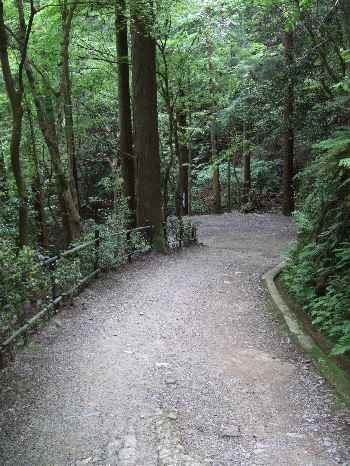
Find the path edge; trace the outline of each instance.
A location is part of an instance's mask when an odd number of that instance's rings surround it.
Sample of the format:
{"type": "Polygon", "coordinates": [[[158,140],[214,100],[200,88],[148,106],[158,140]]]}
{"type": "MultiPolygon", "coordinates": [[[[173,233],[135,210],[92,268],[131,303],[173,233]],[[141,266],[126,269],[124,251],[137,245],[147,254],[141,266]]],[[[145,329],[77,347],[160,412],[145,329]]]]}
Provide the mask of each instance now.
{"type": "Polygon", "coordinates": [[[284,261],[263,275],[262,282],[268,293],[269,300],[273,308],[282,318],[292,339],[303,351],[309,355],[313,363],[320,372],[334,388],[337,393],[346,404],[350,407],[350,378],[348,374],[336,364],[332,357],[327,354],[318,344],[305,330],[302,322],[286,302],[276,286],[276,280],[286,266],[286,262],[284,261]]]}

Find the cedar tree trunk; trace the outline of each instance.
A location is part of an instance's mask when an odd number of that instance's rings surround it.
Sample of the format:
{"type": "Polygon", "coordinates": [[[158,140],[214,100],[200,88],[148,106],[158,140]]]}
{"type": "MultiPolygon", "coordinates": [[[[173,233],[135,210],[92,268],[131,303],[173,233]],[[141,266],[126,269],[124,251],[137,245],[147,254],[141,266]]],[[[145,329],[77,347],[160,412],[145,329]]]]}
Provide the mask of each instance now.
{"type": "Polygon", "coordinates": [[[136,187],[135,176],[135,162],[133,154],[132,125],[130,98],[129,65],[128,35],[125,0],[116,0],[116,41],[118,61],[118,89],[119,115],[120,137],[120,149],[125,190],[125,194],[128,200],[128,205],[131,213],[135,214],[136,208],[136,195],[135,191],[136,187]]]}
{"type": "Polygon", "coordinates": [[[165,250],[165,245],[162,224],[163,219],[162,210],[160,159],[158,125],[157,94],[156,67],[156,45],[150,29],[153,23],[153,13],[152,2],[142,2],[142,12],[139,3],[135,0],[132,11],[133,27],[132,35],[133,51],[132,57],[133,85],[135,152],[137,163],[137,222],[139,226],[151,225],[154,227],[153,236],[154,247],[159,250],[165,250]]]}
{"type": "MultiPolygon", "coordinates": [[[[208,64],[209,82],[209,93],[210,99],[212,103],[212,110],[210,130],[211,144],[211,160],[213,164],[214,164],[217,158],[217,144],[215,112],[216,108],[215,103],[215,94],[216,88],[214,78],[213,53],[213,44],[212,39],[208,34],[207,41],[208,64]]],[[[214,200],[214,213],[221,213],[221,188],[219,167],[215,164],[213,168],[213,179],[212,177],[214,200]]],[[[208,9],[209,15],[211,15],[211,9],[208,9]]]]}
{"type": "Polygon", "coordinates": [[[293,184],[294,170],[294,108],[295,104],[294,85],[294,65],[294,31],[285,31],[283,36],[285,59],[285,63],[287,75],[287,83],[285,99],[284,122],[285,129],[284,140],[284,159],[283,182],[283,200],[282,209],[284,215],[291,215],[294,209],[294,188],[293,184]]]}
{"type": "Polygon", "coordinates": [[[189,182],[188,184],[189,176],[189,158],[188,147],[185,141],[186,137],[186,128],[187,124],[186,117],[186,113],[182,110],[177,112],[177,116],[179,135],[179,162],[180,172],[179,179],[180,187],[179,192],[181,201],[182,215],[188,215],[189,209],[189,196],[188,192],[189,182]]]}

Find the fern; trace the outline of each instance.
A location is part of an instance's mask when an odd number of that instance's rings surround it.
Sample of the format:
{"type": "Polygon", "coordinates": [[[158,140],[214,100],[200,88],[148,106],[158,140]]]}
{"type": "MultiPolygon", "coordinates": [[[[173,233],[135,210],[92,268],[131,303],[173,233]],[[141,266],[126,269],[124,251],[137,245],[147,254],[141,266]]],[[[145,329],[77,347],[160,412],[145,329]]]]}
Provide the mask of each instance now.
{"type": "Polygon", "coordinates": [[[299,236],[299,243],[291,255],[288,267],[284,275],[284,282],[292,295],[311,317],[314,324],[335,345],[331,354],[338,355],[350,352],[350,220],[349,216],[350,178],[347,171],[350,167],[350,128],[341,128],[332,138],[322,141],[315,146],[321,153],[297,179],[301,183],[302,209],[295,214],[299,236]]]}
{"type": "Polygon", "coordinates": [[[327,153],[328,155],[337,159],[340,157],[342,157],[338,162],[339,167],[350,169],[350,128],[340,128],[335,134],[333,138],[327,139],[322,141],[314,146],[314,148],[322,151],[327,153]]]}
{"type": "Polygon", "coordinates": [[[348,158],[341,159],[339,162],[339,166],[347,169],[350,169],[350,157],[346,157],[348,158]]]}

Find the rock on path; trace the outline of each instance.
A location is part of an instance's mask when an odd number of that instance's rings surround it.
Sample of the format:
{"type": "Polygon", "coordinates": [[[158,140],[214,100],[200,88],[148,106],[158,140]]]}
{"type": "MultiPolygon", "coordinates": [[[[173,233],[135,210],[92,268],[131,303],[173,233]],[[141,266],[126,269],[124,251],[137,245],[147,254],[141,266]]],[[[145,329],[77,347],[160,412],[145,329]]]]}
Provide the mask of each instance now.
{"type": "Polygon", "coordinates": [[[52,321],[17,358],[14,364],[1,373],[0,464],[6,466],[116,465],[121,466],[226,466],[232,465],[301,466],[350,465],[349,412],[340,406],[331,389],[290,341],[282,326],[268,310],[260,283],[261,274],[280,261],[280,255],[295,235],[291,221],[277,215],[235,215],[198,217],[201,246],[184,250],[170,256],[151,255],[97,281],[77,299],[74,307],[67,307],[59,316],[59,325],[52,321]]]}

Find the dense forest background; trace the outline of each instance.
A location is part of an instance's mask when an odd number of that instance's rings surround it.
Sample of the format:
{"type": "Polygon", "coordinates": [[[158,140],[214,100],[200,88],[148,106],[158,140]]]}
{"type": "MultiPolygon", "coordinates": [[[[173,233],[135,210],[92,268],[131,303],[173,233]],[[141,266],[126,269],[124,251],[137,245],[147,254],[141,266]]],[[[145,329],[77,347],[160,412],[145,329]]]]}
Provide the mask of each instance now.
{"type": "MultiPolygon", "coordinates": [[[[2,72],[0,79],[0,325],[6,335],[23,316],[23,308],[45,298],[46,276],[39,263],[42,257],[49,256],[94,236],[97,228],[105,241],[104,260],[110,265],[111,250],[124,242],[110,236],[131,226],[154,226],[153,246],[165,251],[163,224],[168,217],[221,212],[237,209],[248,212],[281,208],[285,216],[294,213],[300,232],[283,280],[300,304],[304,304],[314,321],[332,341],[335,354],[350,351],[350,98],[350,3],[346,0],[155,0],[78,1],[0,0],[0,57],[2,72]]],[[[61,267],[54,278],[61,284],[78,276],[89,257],[79,257],[61,267]]]]}

